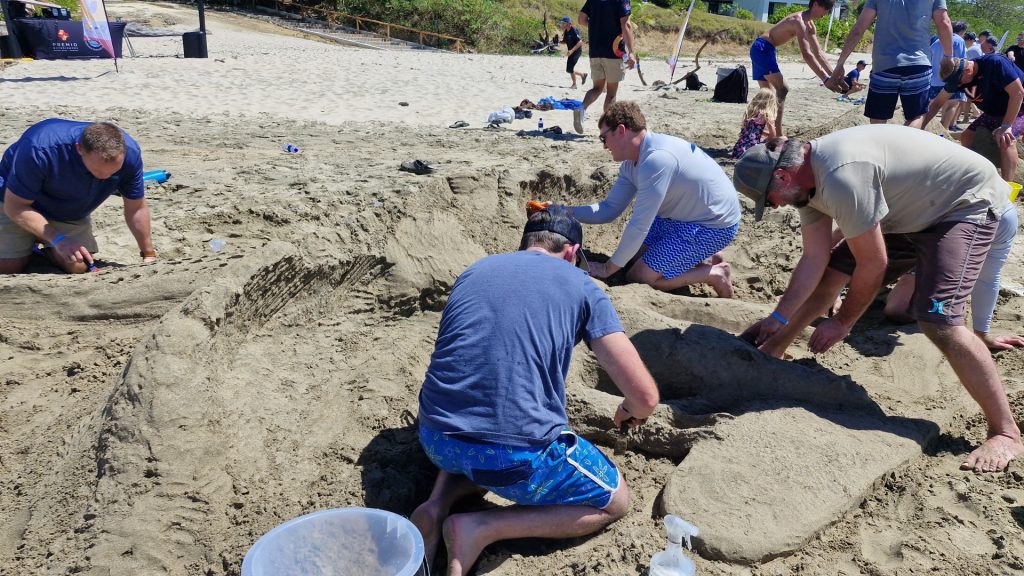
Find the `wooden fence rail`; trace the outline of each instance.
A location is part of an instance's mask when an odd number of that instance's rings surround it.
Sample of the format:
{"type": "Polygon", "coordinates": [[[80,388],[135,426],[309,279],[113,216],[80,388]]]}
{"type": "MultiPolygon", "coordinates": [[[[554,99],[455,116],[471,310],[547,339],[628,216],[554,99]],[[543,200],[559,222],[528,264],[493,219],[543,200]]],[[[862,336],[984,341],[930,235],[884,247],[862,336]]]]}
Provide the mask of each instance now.
{"type": "MultiPolygon", "coordinates": [[[[390,41],[392,37],[392,29],[409,33],[419,39],[418,43],[426,46],[426,38],[434,38],[434,47],[440,47],[441,41],[446,41],[451,44],[451,50],[462,53],[466,48],[465,39],[426,31],[364,17],[352,15],[315,6],[310,6],[289,0],[274,0],[275,9],[296,10],[304,16],[309,12],[315,12],[331,23],[346,20],[354,23],[356,31],[366,31],[380,34],[383,29],[383,35],[390,41]]],[[[407,40],[407,38],[397,37],[402,40],[407,40]]]]}

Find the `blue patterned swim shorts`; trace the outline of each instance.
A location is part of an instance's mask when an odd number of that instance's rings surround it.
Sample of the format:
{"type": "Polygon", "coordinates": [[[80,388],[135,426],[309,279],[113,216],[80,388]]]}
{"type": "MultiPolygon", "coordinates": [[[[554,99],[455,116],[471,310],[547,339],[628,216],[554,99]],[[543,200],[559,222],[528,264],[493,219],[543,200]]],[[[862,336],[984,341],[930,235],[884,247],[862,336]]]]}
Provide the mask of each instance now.
{"type": "Polygon", "coordinates": [[[420,442],[429,458],[437,467],[450,473],[465,475],[477,485],[520,505],[567,505],[590,506],[602,509],[608,506],[620,485],[621,477],[615,465],[591,443],[566,429],[546,447],[530,449],[458,438],[420,426],[419,431],[420,442]]]}
{"type": "Polygon", "coordinates": [[[688,271],[726,247],[734,240],[739,228],[738,224],[724,228],[710,228],[699,224],[656,217],[643,243],[648,247],[641,260],[652,270],[659,273],[666,279],[672,279],[688,271]]]}

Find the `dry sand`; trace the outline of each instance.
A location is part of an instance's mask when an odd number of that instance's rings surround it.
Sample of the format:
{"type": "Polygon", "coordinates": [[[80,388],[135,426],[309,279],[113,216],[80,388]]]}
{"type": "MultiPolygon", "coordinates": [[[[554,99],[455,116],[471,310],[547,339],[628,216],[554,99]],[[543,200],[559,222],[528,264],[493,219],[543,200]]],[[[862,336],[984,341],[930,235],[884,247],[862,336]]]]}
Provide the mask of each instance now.
{"type": "MultiPolygon", "coordinates": [[[[0,143],[9,143],[34,121],[50,116],[114,120],[140,140],[148,169],[169,169],[173,179],[149,191],[159,263],[142,267],[115,200],[93,215],[106,267],[100,274],[69,278],[37,264],[34,273],[0,280],[0,574],[237,575],[247,548],[272,526],[303,513],[339,506],[371,506],[408,514],[429,492],[434,472],[420,452],[412,426],[421,382],[447,292],[463,267],[485,254],[515,249],[530,197],[580,203],[602,197],[617,170],[596,140],[592,117],[587,136],[516,136],[535,127],[536,118],[493,133],[481,129],[487,113],[527,98],[583,96],[567,89],[562,58],[377,52],[314,42],[257,20],[209,12],[209,60],[180,60],[181,38],[133,38],[139,58],[123,60],[117,75],[109,61],[20,63],[2,70],[0,143]],[[437,175],[419,177],[397,171],[399,163],[416,157],[438,165],[437,175]],[[302,147],[300,155],[280,151],[285,142],[302,147]],[[222,252],[211,251],[210,239],[227,240],[222,252]],[[446,128],[461,118],[472,128],[446,128]]],[[[485,550],[476,573],[509,576],[546,574],[637,575],[663,543],[659,514],[674,510],[703,528],[697,563],[701,574],[1012,574],[1024,570],[1024,474],[1017,463],[1006,474],[979,476],[956,469],[963,456],[984,437],[984,420],[945,362],[914,327],[885,324],[875,305],[845,343],[814,357],[798,342],[795,362],[770,361],[730,336],[767,311],[785,286],[800,245],[795,212],[782,209],[755,225],[747,213],[738,239],[725,253],[733,265],[738,301],[718,301],[701,290],[668,296],[638,285],[608,288],[634,341],[662,387],[665,404],[618,461],[635,494],[631,515],[595,536],[569,541],[506,541],[485,550]]],[[[630,75],[620,95],[640,101],[654,130],[689,138],[726,166],[744,105],[710,103],[710,92],[654,92],[630,75]]],[[[811,137],[863,122],[861,108],[835,102],[800,63],[783,64],[792,87],[787,119],[792,135],[811,137]]],[[[572,367],[569,392],[573,425],[607,447],[612,389],[589,352],[581,346],[572,367]]],[[[160,4],[110,3],[111,15],[183,32],[197,26],[195,10],[160,4]]],[[[1024,410],[1024,351],[995,358],[1016,412],[1024,410]]],[[[1000,299],[994,331],[1021,331],[1024,297],[1007,290],[1000,299]]],[[[616,245],[622,224],[587,228],[589,252],[608,255],[616,245]]],[[[1008,287],[1024,284],[1024,265],[1019,245],[1003,273],[1008,287]]],[[[571,128],[570,112],[544,113],[545,124],[571,128]]],[[[644,68],[649,82],[667,78],[667,66],[652,61],[644,68]]],[[[713,85],[715,61],[701,76],[713,85]]]]}

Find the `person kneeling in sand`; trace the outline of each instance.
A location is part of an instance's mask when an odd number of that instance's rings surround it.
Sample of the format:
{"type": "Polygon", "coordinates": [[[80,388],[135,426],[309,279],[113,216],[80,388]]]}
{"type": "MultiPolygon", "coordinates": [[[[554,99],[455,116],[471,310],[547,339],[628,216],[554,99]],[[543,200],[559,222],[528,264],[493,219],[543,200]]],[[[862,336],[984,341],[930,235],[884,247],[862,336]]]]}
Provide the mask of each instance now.
{"type": "Polygon", "coordinates": [[[448,575],[460,576],[469,572],[484,548],[495,541],[516,538],[571,538],[593,533],[622,517],[629,510],[629,491],[618,469],[595,446],[569,430],[565,407],[565,382],[575,345],[583,339],[624,396],[613,417],[616,426],[641,424],[660,402],[656,385],[626,334],[608,297],[584,272],[571,265],[581,253],[582,227],[563,206],[550,206],[529,216],[518,252],[485,257],[470,266],[457,278],[441,318],[435,349],[420,392],[419,437],[427,456],[440,470],[431,495],[410,517],[424,537],[427,562],[431,563],[442,536],[448,552],[448,575]],[[513,507],[450,515],[449,510],[459,498],[489,490],[517,504],[513,507]]]}
{"type": "Polygon", "coordinates": [[[980,404],[988,423],[988,438],[960,466],[978,472],[999,472],[1024,450],[1016,423],[993,360],[984,343],[964,325],[966,303],[996,234],[998,219],[1008,204],[1007,186],[993,166],[981,156],[926,131],[907,127],[873,125],[844,129],[807,143],[780,139],[751,148],[736,164],[734,178],[737,188],[756,202],[755,218],[760,218],[766,203],[775,206],[793,205],[800,209],[803,250],[787,288],[773,312],[740,335],[768,354],[779,358],[805,327],[828,311],[845,285],[850,286],[840,311],[816,326],[808,346],[813,353],[822,353],[847,336],[855,323],[871,304],[883,281],[916,267],[917,295],[913,312],[923,333],[940,349],[971,396],[980,404]],[[833,249],[832,228],[833,219],[846,239],[833,249]]]}
{"type": "Polygon", "coordinates": [[[695,283],[709,283],[720,297],[732,297],[730,266],[717,254],[731,243],[738,232],[741,212],[737,194],[728,177],[717,163],[696,145],[679,138],[649,131],[644,116],[635,102],[622,101],[612,104],[599,120],[600,141],[616,161],[621,162],[619,176],[604,200],[597,204],[569,207],[575,217],[582,223],[597,224],[610,222],[622,214],[635,196],[636,202],[617,249],[608,262],[589,264],[590,275],[599,278],[607,278],[625,266],[637,255],[643,256],[627,272],[627,278],[667,292],[695,283]]]}
{"type": "Polygon", "coordinates": [[[105,122],[92,124],[59,119],[48,119],[32,126],[6,150],[0,162],[0,190],[4,190],[0,218],[0,274],[12,274],[22,272],[30,259],[35,243],[40,242],[47,246],[45,253],[57,265],[68,273],[82,273],[90,268],[98,248],[89,215],[112,194],[120,194],[123,199],[125,220],[137,243],[144,262],[157,260],[151,237],[150,213],[144,197],[143,164],[138,144],[113,124],[105,122]]]}
{"type": "Polygon", "coordinates": [[[831,68],[823,51],[817,41],[815,20],[828,14],[834,4],[834,0],[811,0],[806,10],[787,16],[757,38],[752,45],[750,51],[753,79],[763,88],[775,90],[778,101],[778,110],[775,129],[779,136],[783,135],[783,111],[789,88],[784,79],[777,61],[776,48],[796,38],[804,60],[815,75],[825,83],[829,82],[829,75],[831,68]]]}

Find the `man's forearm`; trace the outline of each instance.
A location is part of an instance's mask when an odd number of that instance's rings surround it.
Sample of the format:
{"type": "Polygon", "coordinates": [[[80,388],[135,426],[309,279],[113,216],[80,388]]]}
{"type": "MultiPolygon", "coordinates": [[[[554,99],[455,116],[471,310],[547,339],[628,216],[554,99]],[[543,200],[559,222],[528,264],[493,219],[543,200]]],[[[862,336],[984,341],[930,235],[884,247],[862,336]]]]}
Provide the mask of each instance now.
{"type": "Polygon", "coordinates": [[[135,238],[140,250],[145,253],[154,252],[154,247],[152,242],[150,213],[147,205],[143,204],[134,210],[125,209],[125,218],[127,226],[135,238]]]}
{"type": "Polygon", "coordinates": [[[46,218],[38,212],[30,208],[26,209],[8,208],[8,203],[4,203],[5,214],[17,225],[31,234],[37,239],[50,242],[59,235],[59,232],[53,229],[46,218]]]}
{"type": "Polygon", "coordinates": [[[792,318],[803,305],[819,284],[827,266],[831,254],[827,251],[820,255],[810,256],[806,255],[802,256],[793,272],[788,286],[776,307],[776,311],[785,318],[792,318]]]}
{"type": "Polygon", "coordinates": [[[841,308],[834,318],[848,329],[852,327],[872,303],[880,288],[886,269],[884,264],[879,266],[875,263],[858,263],[849,283],[849,288],[841,308]]]}
{"type": "MultiPolygon", "coordinates": [[[[1022,102],[1024,102],[1024,93],[1019,92],[1009,94],[1007,110],[1004,115],[1003,124],[1007,126],[1012,126],[1016,118],[1020,113],[1022,102]]],[[[1021,135],[1015,134],[1016,137],[1021,135]]]]}
{"type": "Polygon", "coordinates": [[[947,12],[943,9],[940,16],[933,15],[933,19],[935,23],[938,37],[943,50],[943,57],[949,57],[953,56],[952,26],[947,12]]]}

